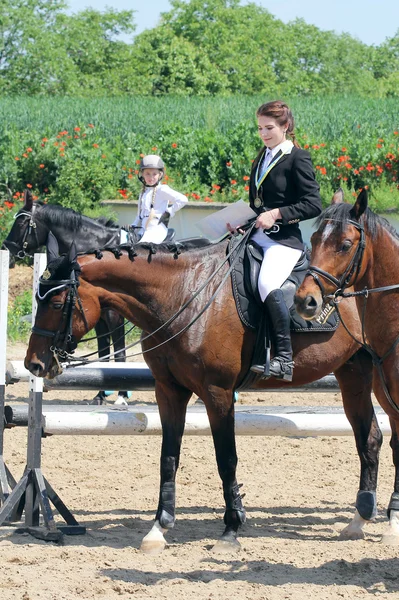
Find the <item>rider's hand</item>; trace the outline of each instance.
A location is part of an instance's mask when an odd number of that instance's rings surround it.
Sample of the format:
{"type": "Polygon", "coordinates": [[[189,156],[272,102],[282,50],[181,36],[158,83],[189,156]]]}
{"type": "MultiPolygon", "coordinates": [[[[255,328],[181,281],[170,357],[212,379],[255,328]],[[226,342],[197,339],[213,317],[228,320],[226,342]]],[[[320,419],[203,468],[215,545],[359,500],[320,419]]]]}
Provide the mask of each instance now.
{"type": "Polygon", "coordinates": [[[241,233],[239,234],[244,234],[244,231],[239,227],[241,226],[235,227],[231,226],[230,223],[226,223],[227,229],[228,229],[230,233],[234,234],[237,232],[241,233]]]}
{"type": "Polygon", "coordinates": [[[170,213],[167,211],[165,211],[161,216],[158,223],[160,224],[164,224],[167,228],[169,223],[170,217],[170,213]]]}
{"type": "Polygon", "coordinates": [[[272,228],[276,221],[281,218],[281,215],[279,209],[272,209],[274,210],[265,211],[259,215],[256,221],[255,227],[268,230],[272,228]]]}

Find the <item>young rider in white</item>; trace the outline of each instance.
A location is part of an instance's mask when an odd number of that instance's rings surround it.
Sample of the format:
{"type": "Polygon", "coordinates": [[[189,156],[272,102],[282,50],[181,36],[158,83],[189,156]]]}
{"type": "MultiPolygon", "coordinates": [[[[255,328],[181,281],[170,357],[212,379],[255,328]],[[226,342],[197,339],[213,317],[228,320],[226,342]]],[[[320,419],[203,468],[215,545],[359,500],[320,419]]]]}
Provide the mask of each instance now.
{"type": "Polygon", "coordinates": [[[151,242],[157,244],[162,243],[165,239],[167,235],[169,219],[174,216],[176,212],[184,206],[188,201],[185,195],[172,189],[168,184],[160,184],[164,174],[164,164],[161,158],[156,155],[147,155],[142,158],[138,178],[143,184],[143,188],[139,198],[138,207],[138,214],[132,225],[138,235],[140,242],[151,242]]]}

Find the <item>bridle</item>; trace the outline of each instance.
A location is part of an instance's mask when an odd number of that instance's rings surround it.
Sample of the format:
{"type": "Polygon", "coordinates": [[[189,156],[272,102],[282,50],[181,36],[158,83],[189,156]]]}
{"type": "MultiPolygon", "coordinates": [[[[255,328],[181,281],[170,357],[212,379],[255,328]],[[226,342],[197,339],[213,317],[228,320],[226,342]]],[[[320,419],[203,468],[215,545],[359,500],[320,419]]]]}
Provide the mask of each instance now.
{"type": "Polygon", "coordinates": [[[36,208],[35,204],[32,208],[32,212],[23,211],[23,210],[15,214],[14,217],[15,220],[20,217],[24,216],[29,218],[28,225],[23,235],[22,241],[20,244],[12,241],[5,240],[4,245],[8,250],[13,246],[20,249],[13,255],[20,259],[31,256],[33,255],[28,254],[26,250],[28,246],[28,238],[33,234],[35,238],[35,246],[37,249],[40,245],[37,234],[37,224],[34,220],[34,212],[36,208]]]}
{"type": "Polygon", "coordinates": [[[366,240],[363,225],[356,221],[348,219],[347,223],[354,226],[360,233],[360,239],[355,251],[348,265],[339,279],[328,272],[314,265],[310,265],[307,274],[312,277],[320,289],[322,294],[323,300],[328,299],[336,304],[340,301],[337,298],[347,296],[344,292],[349,285],[354,285],[359,275],[366,245],[366,240]],[[327,295],[322,280],[320,276],[337,287],[335,291],[332,295],[327,295]]]}
{"type": "Polygon", "coordinates": [[[79,281],[74,270],[72,269],[70,279],[58,280],[50,280],[40,276],[37,297],[41,302],[66,289],[67,292],[62,311],[62,317],[58,329],[54,331],[38,327],[34,325],[31,332],[46,337],[53,338],[53,342],[50,349],[53,354],[56,361],[59,365],[59,358],[66,358],[77,348],[77,343],[72,333],[73,327],[72,323],[74,310],[77,302],[85,325],[87,334],[89,328],[78,291],[79,281]],[[47,291],[41,295],[41,286],[48,287],[47,291]]]}
{"type": "Polygon", "coordinates": [[[360,233],[360,239],[356,250],[342,276],[338,278],[314,265],[310,265],[307,274],[311,276],[317,284],[320,289],[322,294],[323,302],[327,300],[335,304],[340,320],[345,329],[350,336],[355,341],[365,350],[369,353],[380,377],[383,390],[390,406],[399,414],[399,407],[389,392],[388,385],[382,367],[384,361],[394,350],[399,345],[399,335],[382,357],[376,353],[367,341],[365,330],[365,323],[367,302],[369,294],[394,290],[399,288],[399,284],[384,286],[377,288],[365,288],[359,291],[347,292],[345,290],[349,285],[353,286],[356,282],[359,275],[366,245],[366,238],[363,225],[356,221],[348,219],[347,223],[354,226],[360,233]],[[364,300],[362,310],[361,318],[362,340],[358,340],[350,331],[342,318],[338,305],[343,298],[355,297],[362,296],[364,300]],[[331,294],[327,294],[320,276],[336,286],[336,290],[331,294]]]}

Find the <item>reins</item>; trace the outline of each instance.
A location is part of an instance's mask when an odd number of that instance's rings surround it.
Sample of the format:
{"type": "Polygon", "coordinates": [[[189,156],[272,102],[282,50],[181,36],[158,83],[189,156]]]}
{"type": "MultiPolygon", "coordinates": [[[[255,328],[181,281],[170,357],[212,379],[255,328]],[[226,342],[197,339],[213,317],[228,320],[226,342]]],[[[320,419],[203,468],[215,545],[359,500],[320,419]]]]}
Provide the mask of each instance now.
{"type": "Polygon", "coordinates": [[[393,399],[389,391],[382,365],[385,360],[395,349],[399,344],[399,335],[386,353],[381,358],[375,351],[366,340],[365,325],[367,302],[369,295],[373,293],[378,293],[395,290],[399,289],[399,284],[395,284],[376,288],[365,288],[361,290],[350,292],[345,291],[353,278],[351,285],[355,284],[359,275],[366,245],[366,239],[363,225],[356,221],[348,219],[348,223],[354,226],[360,233],[360,240],[355,252],[351,260],[340,279],[314,265],[310,265],[307,274],[311,276],[320,288],[323,300],[328,300],[335,304],[338,315],[346,331],[354,341],[370,354],[373,364],[376,368],[380,377],[384,393],[391,407],[399,413],[399,407],[393,399]],[[343,319],[339,309],[339,304],[343,298],[359,297],[363,296],[364,300],[361,313],[361,330],[362,340],[358,340],[349,329],[343,319]],[[336,291],[332,294],[326,294],[323,284],[319,276],[332,283],[337,287],[336,291]]]}
{"type": "MultiPolygon", "coordinates": [[[[212,281],[223,267],[230,259],[233,256],[228,269],[212,295],[205,305],[196,316],[191,319],[190,322],[166,340],[146,350],[140,350],[140,352],[127,355],[126,358],[130,358],[142,354],[150,352],[168,343],[186,331],[202,316],[212,303],[230,275],[237,259],[239,255],[238,250],[248,239],[255,225],[255,220],[241,229],[247,230],[238,243],[226,256],[216,269],[205,281],[199,288],[180,308],[180,309],[154,331],[140,338],[141,339],[126,346],[125,350],[132,348],[155,335],[173,323],[212,281]]],[[[69,354],[63,354],[62,359],[75,363],[64,366],[68,368],[99,361],[98,360],[92,361],[86,359],[98,353],[94,352],[80,357],[75,357],[69,354]]],[[[103,361],[118,354],[121,351],[117,351],[99,359],[103,361]]],[[[175,251],[178,251],[177,242],[175,251]]],[[[52,281],[53,284],[58,282],[52,281]]]]}

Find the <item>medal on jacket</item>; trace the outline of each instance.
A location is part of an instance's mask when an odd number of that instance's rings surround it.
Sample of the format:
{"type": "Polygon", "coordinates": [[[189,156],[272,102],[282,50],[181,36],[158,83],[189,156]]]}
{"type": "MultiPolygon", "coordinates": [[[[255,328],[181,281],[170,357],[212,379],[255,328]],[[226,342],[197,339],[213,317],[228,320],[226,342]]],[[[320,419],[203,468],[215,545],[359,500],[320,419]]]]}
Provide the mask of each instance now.
{"type": "Polygon", "coordinates": [[[254,205],[256,208],[260,208],[262,205],[262,201],[260,197],[258,195],[254,200],[254,205]]]}

